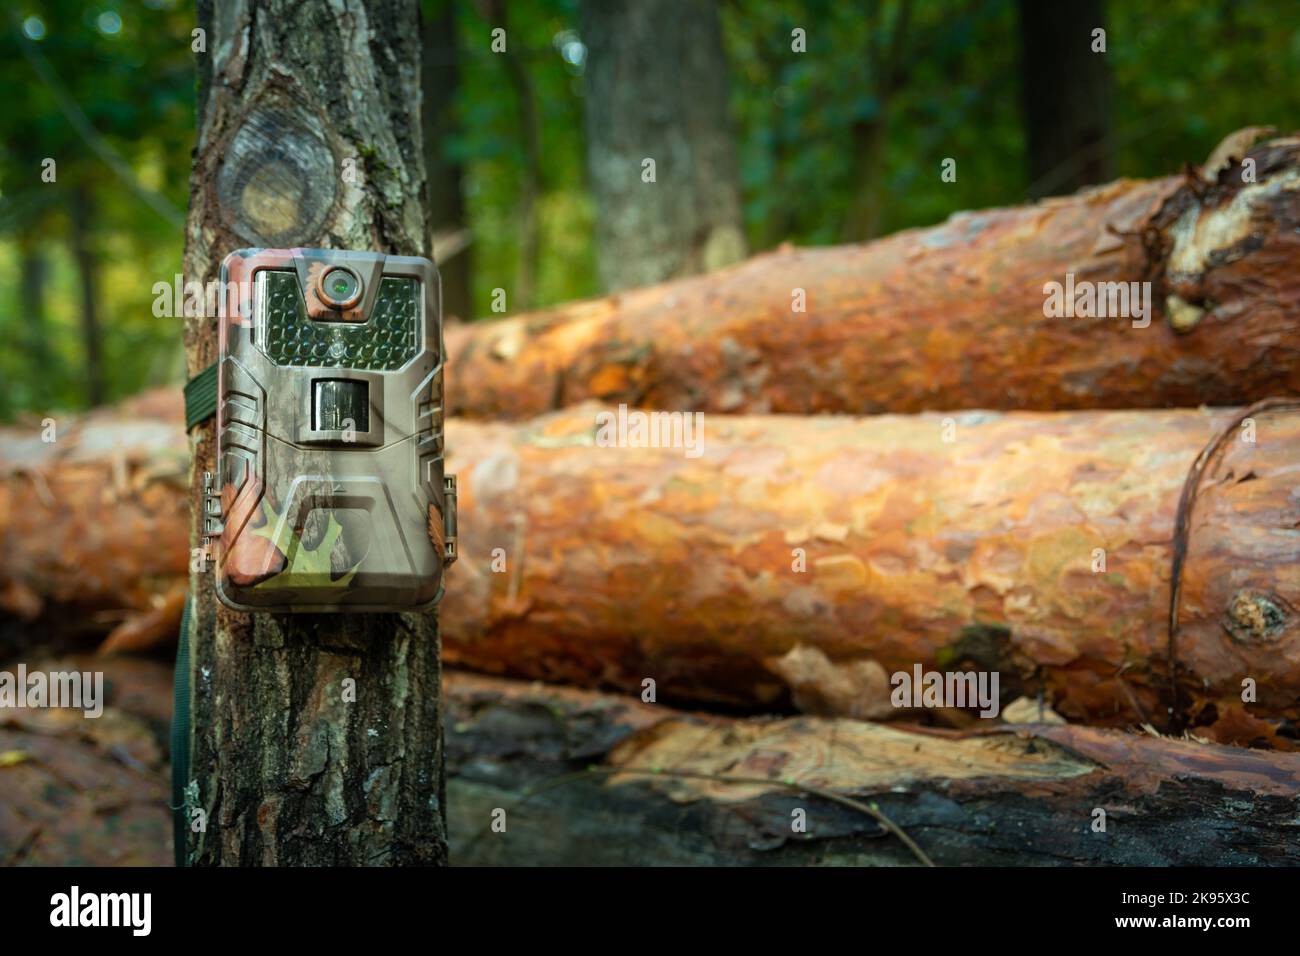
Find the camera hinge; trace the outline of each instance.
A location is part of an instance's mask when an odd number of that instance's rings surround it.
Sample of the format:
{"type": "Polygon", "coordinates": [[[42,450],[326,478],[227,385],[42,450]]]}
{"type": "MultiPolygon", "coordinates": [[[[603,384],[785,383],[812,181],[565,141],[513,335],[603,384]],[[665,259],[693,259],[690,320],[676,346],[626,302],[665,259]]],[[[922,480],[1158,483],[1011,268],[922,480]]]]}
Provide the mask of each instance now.
{"type": "Polygon", "coordinates": [[[444,567],[448,567],[456,561],[458,555],[457,546],[457,488],[456,477],[453,473],[444,476],[444,554],[443,561],[444,567]]]}
{"type": "Polygon", "coordinates": [[[214,482],[213,473],[205,471],[203,475],[202,510],[202,519],[201,536],[205,538],[213,538],[221,536],[224,528],[222,517],[220,495],[214,489],[214,482]]]}

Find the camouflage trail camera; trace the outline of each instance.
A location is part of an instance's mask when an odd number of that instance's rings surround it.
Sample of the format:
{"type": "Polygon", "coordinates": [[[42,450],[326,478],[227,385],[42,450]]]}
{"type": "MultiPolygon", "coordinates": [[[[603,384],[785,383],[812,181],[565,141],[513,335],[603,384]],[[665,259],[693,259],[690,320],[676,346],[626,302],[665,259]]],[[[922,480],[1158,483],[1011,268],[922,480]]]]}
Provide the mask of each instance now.
{"type": "Polygon", "coordinates": [[[216,539],[216,590],[224,604],[243,611],[392,611],[428,608],[442,597],[444,568],[455,559],[455,478],[444,475],[443,360],[439,276],[430,260],[357,251],[255,249],[231,253],[222,264],[217,411],[217,475],[206,475],[204,534],[216,539]]]}

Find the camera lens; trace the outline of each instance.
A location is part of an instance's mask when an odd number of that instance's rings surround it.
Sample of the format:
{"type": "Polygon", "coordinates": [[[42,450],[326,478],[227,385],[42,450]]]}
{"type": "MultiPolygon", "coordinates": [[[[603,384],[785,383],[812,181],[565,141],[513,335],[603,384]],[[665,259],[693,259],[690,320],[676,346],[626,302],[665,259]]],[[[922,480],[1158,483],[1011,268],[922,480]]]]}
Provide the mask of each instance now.
{"type": "Polygon", "coordinates": [[[347,308],[353,306],[359,294],[360,283],[356,275],[349,270],[342,267],[334,267],[324,274],[320,283],[322,295],[328,305],[338,308],[347,308]]]}

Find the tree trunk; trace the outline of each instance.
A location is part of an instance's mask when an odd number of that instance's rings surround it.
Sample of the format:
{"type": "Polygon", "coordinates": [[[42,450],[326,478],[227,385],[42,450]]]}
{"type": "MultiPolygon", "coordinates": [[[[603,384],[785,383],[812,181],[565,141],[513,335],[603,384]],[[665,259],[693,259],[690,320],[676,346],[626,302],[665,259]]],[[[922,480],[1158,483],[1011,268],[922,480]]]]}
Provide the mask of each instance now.
{"type": "Polygon", "coordinates": [[[467,865],[917,865],[917,856],[867,812],[828,798],[827,793],[875,806],[937,865],[1248,865],[1300,863],[1300,845],[1292,837],[1295,801],[1300,795],[1300,755],[1262,752],[1077,726],[992,724],[985,733],[957,735],[844,720],[736,720],[687,714],[634,698],[452,673],[448,675],[450,827],[454,859],[467,865]],[[489,828],[498,807],[506,812],[504,833],[489,828]],[[726,780],[736,777],[766,778],[766,783],[740,785],[726,780]],[[795,831],[796,810],[803,810],[803,832],[795,831]],[[619,767],[639,772],[611,775],[619,767]]]}
{"type": "Polygon", "coordinates": [[[25,406],[40,409],[49,409],[52,396],[51,383],[57,379],[57,370],[51,346],[51,331],[47,322],[46,290],[49,273],[45,251],[34,235],[20,237],[20,288],[19,292],[24,348],[35,374],[30,376],[30,394],[25,406]]]}
{"type": "Polygon", "coordinates": [[[1036,0],[1019,0],[1022,96],[1024,107],[1029,195],[1033,198],[1073,191],[1081,187],[1109,180],[1114,175],[1110,138],[1110,78],[1106,52],[1094,51],[1094,30],[1105,28],[1102,0],[1071,0],[1065,3],[1043,3],[1036,0]]]}
{"type": "Polygon", "coordinates": [[[80,292],[79,310],[83,345],[87,404],[93,408],[104,402],[106,396],[100,312],[101,308],[98,291],[98,262],[92,240],[95,219],[92,196],[87,186],[82,185],[75,188],[71,197],[70,219],[71,229],[70,244],[78,272],[80,292]]]}
{"type": "Polygon", "coordinates": [[[907,412],[963,408],[1052,409],[1235,405],[1277,394],[1300,394],[1300,218],[1300,138],[1283,138],[1249,149],[1258,182],[1244,182],[1241,162],[1209,170],[1214,186],[1190,175],[1145,182],[1126,181],[1032,206],[959,214],[941,226],[906,232],[865,245],[776,251],[717,274],[448,331],[447,344],[458,384],[449,394],[452,416],[525,418],[589,398],[653,408],[715,412],[907,412]],[[1149,281],[1149,327],[1138,317],[1049,317],[1048,282],[1104,294],[1107,283],[1126,283],[1131,313],[1149,281]]]}
{"type": "MultiPolygon", "coordinates": [[[[855,154],[853,192],[848,204],[842,235],[843,241],[857,241],[875,238],[881,233],[881,198],[885,176],[888,118],[882,115],[873,119],[856,122],[853,127],[852,147],[855,154]]],[[[881,103],[879,109],[889,109],[886,103],[881,103]]]]}
{"type": "Polygon", "coordinates": [[[854,179],[841,236],[847,242],[874,238],[881,234],[881,197],[884,189],[891,102],[903,84],[912,0],[900,0],[886,36],[883,3],[873,1],[867,9],[867,42],[863,59],[870,72],[870,80],[862,85],[870,91],[870,115],[857,117],[852,125],[852,142],[854,179]]]}
{"type": "Polygon", "coordinates": [[[1257,411],[1242,428],[1231,411],[1184,410],[805,418],[706,416],[702,443],[693,448],[604,447],[592,406],[517,426],[452,423],[448,431],[449,458],[460,475],[461,553],[456,589],[441,609],[447,661],[492,673],[636,691],[653,678],[661,699],[756,708],[795,705],[802,711],[873,719],[895,717],[889,674],[953,669],[965,663],[999,674],[1002,696],[1038,695],[1066,719],[1125,726],[1147,723],[1233,742],[1291,747],[1300,713],[1300,506],[1294,493],[1300,448],[1300,411],[1257,411]],[[1179,519],[1180,496],[1198,453],[1221,432],[1230,438],[1209,460],[1190,516],[1179,519]],[[1183,551],[1176,633],[1169,627],[1174,557],[1183,551]],[[1257,702],[1242,699],[1245,679],[1255,683],[1257,702]]]}
{"type": "Polygon", "coordinates": [[[649,284],[717,268],[744,256],[745,244],[735,147],[727,109],[727,71],[716,4],[683,0],[587,0],[582,5],[582,38],[588,49],[585,96],[588,169],[595,202],[598,272],[607,291],[649,284]],[[654,160],[654,181],[649,181],[647,160],[654,160]]]}
{"type": "MultiPolygon", "coordinates": [[[[192,577],[191,669],[194,719],[189,808],[206,811],[207,831],[190,834],[189,860],[200,865],[354,865],[442,863],[446,860],[441,739],[439,643],[434,615],[280,615],[238,613],[215,603],[210,570],[192,577]],[[343,681],[355,679],[355,702],[346,702],[343,681]]],[[[242,0],[199,9],[209,51],[200,68],[199,136],[192,182],[185,260],[187,280],[212,281],[226,252],[242,247],[318,246],[419,255],[428,241],[420,115],[419,21],[414,0],[345,0],[339,3],[242,0]]],[[[217,358],[214,318],[187,319],[185,340],[191,376],[217,358]]],[[[212,421],[193,431],[191,502],[198,515],[203,472],[215,472],[212,421]]]]}
{"type": "MultiPolygon", "coordinates": [[[[449,155],[446,144],[456,129],[455,101],[460,83],[460,65],[455,2],[447,0],[436,17],[424,21],[422,40],[422,84],[424,100],[423,128],[425,160],[428,184],[430,228],[435,235],[460,233],[468,228],[463,193],[464,170],[461,163],[449,155]]],[[[468,320],[474,316],[471,282],[471,247],[467,245],[437,264],[440,272],[444,315],[468,320]]]]}
{"type": "Polygon", "coordinates": [[[520,308],[531,308],[534,304],[540,257],[540,212],[538,207],[542,191],[542,173],[540,125],[532,84],[522,54],[522,45],[518,36],[509,34],[506,0],[486,0],[486,12],[493,26],[507,32],[506,50],[500,55],[508,83],[514,94],[523,153],[515,218],[520,239],[519,262],[512,299],[520,308]]]}

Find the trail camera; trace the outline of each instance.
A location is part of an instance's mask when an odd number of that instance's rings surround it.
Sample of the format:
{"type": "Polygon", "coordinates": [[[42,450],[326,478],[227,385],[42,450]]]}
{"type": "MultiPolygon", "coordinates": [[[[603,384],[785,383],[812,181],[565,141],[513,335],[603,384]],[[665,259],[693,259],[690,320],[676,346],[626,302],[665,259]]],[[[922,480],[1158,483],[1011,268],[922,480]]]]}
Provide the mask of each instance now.
{"type": "Polygon", "coordinates": [[[455,478],[444,475],[443,362],[439,275],[429,260],[355,251],[254,249],[232,252],[222,264],[217,409],[217,473],[205,476],[204,533],[215,540],[216,592],[233,609],[281,612],[392,611],[428,608],[441,598],[444,568],[456,558],[455,478]]]}

